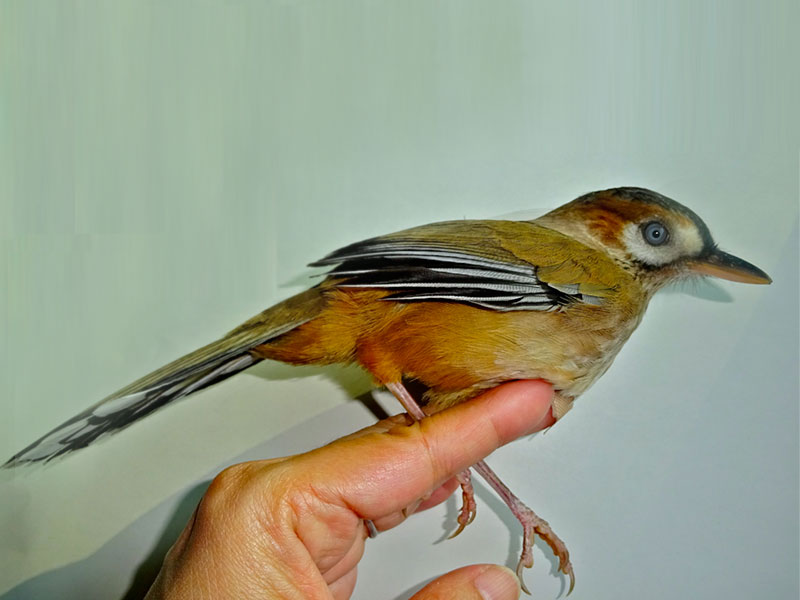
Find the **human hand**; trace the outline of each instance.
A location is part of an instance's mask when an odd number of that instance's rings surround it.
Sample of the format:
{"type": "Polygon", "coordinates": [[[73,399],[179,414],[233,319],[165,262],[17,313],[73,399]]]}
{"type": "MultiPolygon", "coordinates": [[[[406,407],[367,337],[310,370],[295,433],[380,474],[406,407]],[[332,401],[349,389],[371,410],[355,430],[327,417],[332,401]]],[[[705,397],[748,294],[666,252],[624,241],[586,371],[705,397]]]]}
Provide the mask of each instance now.
{"type": "MultiPolygon", "coordinates": [[[[406,415],[397,415],[319,449],[291,457],[237,464],[225,469],[212,482],[192,518],[166,557],[161,571],[147,596],[149,600],[180,598],[320,598],[349,599],[356,583],[356,567],[363,553],[367,534],[364,519],[371,519],[378,530],[389,530],[404,521],[408,506],[420,511],[441,503],[459,486],[453,476],[512,440],[552,425],[552,388],[541,381],[517,381],[500,386],[479,397],[412,424],[406,415]]],[[[413,599],[478,598],[497,600],[519,598],[518,581],[511,570],[494,565],[472,565],[443,575],[415,594],[413,599]]]]}

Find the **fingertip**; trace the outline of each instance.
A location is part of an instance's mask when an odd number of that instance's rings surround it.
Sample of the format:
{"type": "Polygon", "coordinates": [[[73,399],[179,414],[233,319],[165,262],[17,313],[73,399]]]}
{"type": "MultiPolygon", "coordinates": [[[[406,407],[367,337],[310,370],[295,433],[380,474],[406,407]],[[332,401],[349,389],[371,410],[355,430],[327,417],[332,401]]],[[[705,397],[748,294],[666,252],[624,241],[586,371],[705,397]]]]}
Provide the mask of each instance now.
{"type": "Polygon", "coordinates": [[[519,583],[515,574],[508,568],[496,565],[485,564],[463,567],[442,575],[427,585],[413,596],[412,600],[429,600],[444,598],[458,598],[466,600],[515,600],[519,598],[520,590],[519,583]]]}
{"type": "Polygon", "coordinates": [[[456,490],[459,486],[458,481],[454,478],[450,478],[445,483],[435,490],[433,492],[430,497],[421,503],[415,512],[420,512],[436,506],[448,499],[456,490]]]}
{"type": "Polygon", "coordinates": [[[486,409],[504,443],[525,435],[538,431],[555,423],[552,413],[553,389],[549,383],[539,380],[520,380],[501,385],[491,390],[483,395],[483,400],[486,404],[486,409]]]}
{"type": "Polygon", "coordinates": [[[473,584],[483,600],[515,600],[519,598],[520,594],[520,584],[514,572],[503,566],[493,565],[489,565],[487,569],[480,573],[475,579],[473,584]]]}
{"type": "MultiPolygon", "coordinates": [[[[552,423],[551,407],[553,396],[552,387],[544,381],[522,380],[502,385],[474,399],[434,414],[412,427],[395,423],[387,429],[348,438],[302,456],[324,461],[346,483],[348,504],[357,508],[361,516],[372,519],[406,508],[428,492],[446,482],[440,492],[414,508],[420,511],[444,500],[455,488],[455,484],[446,480],[487,456],[498,447],[552,423]],[[387,502],[387,490],[393,491],[387,502]]],[[[320,465],[314,465],[313,472],[320,472],[320,465]]]]}

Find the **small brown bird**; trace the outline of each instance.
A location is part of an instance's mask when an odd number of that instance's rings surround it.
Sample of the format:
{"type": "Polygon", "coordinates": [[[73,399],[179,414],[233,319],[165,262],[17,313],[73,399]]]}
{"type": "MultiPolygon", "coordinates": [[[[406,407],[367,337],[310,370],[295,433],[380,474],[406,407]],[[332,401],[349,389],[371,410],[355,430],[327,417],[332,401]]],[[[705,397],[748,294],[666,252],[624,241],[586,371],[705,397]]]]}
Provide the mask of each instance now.
{"type": "MultiPolygon", "coordinates": [[[[165,405],[222,380],[266,358],[294,364],[358,363],[391,391],[415,419],[452,406],[504,381],[539,378],[551,382],[556,391],[552,414],[558,420],[571,408],[573,401],[608,369],[617,353],[639,323],[652,295],[666,284],[693,276],[708,275],[746,283],[770,284],[769,276],[753,265],[718,249],[703,221],[688,208],[651,190],[628,187],[589,193],[533,221],[471,220],[435,223],[360,242],[338,250],[311,266],[332,266],[323,282],[262,312],[219,339],[151,373],[62,424],[11,458],[4,467],[50,460],[86,446],[105,435],[116,432],[165,405]],[[426,391],[416,401],[406,389],[411,380],[426,391]]],[[[523,525],[524,543],[518,570],[531,565],[534,532],[547,542],[559,558],[561,571],[575,581],[567,549],[546,523],[519,501],[482,460],[474,468],[497,490],[523,525]]],[[[460,475],[464,499],[457,533],[475,517],[475,505],[468,471],[460,475]]]]}

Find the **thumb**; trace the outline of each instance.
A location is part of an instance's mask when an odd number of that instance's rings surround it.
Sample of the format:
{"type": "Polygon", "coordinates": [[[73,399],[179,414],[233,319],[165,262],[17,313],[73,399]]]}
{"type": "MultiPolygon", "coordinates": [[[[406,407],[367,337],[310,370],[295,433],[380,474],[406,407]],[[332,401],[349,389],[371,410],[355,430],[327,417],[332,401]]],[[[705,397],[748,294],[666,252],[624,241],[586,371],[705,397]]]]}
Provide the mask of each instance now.
{"type": "Polygon", "coordinates": [[[518,580],[514,573],[508,568],[495,565],[473,565],[458,569],[441,576],[427,585],[413,596],[410,600],[448,600],[453,599],[476,600],[518,600],[520,592],[520,588],[518,580]]]}

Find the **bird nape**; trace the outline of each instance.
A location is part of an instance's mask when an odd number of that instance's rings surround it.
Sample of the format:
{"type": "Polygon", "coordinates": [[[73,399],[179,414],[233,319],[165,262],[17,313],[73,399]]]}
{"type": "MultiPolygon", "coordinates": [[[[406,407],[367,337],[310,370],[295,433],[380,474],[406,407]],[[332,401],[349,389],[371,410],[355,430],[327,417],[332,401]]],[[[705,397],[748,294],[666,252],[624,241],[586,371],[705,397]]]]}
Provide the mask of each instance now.
{"type": "MultiPolygon", "coordinates": [[[[711,276],[745,283],[770,284],[770,277],[757,267],[718,248],[704,222],[692,210],[660,194],[643,188],[625,187],[589,193],[532,221],[470,220],[434,223],[348,245],[311,265],[332,268],[320,284],[263,311],[215,341],[139,379],[57,427],[12,457],[3,467],[46,462],[79,449],[120,430],[164,406],[225,379],[266,358],[293,364],[357,363],[394,394],[413,418],[419,419],[470,398],[507,380],[544,379],[554,386],[553,416],[558,420],[607,368],[638,324],[653,293],[670,282],[696,276],[711,276]],[[413,398],[402,382],[416,380],[426,389],[422,397],[413,398]]],[[[543,520],[516,498],[483,461],[473,466],[500,495],[524,527],[524,543],[517,571],[531,565],[534,532],[552,547],[573,589],[575,577],[566,547],[543,520]]],[[[458,532],[475,517],[469,471],[460,475],[465,501],[458,517],[458,532]]]]}

